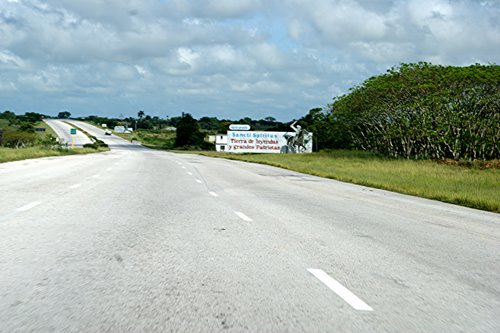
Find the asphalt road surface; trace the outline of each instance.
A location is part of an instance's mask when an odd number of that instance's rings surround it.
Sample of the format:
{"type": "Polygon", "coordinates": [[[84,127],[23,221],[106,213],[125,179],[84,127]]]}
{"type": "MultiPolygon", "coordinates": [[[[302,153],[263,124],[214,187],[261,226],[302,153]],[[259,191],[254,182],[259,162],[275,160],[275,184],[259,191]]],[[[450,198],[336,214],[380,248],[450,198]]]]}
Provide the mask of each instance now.
{"type": "Polygon", "coordinates": [[[74,147],[81,148],[85,144],[92,143],[90,139],[83,133],[80,130],[76,129],[76,134],[71,136],[70,132],[70,128],[75,128],[66,123],[70,120],[64,120],[64,121],[56,119],[44,119],[44,122],[48,124],[56,133],[59,138],[59,142],[66,145],[71,146],[73,142],[74,147]]]}
{"type": "Polygon", "coordinates": [[[500,332],[500,215],[315,177],[267,166],[189,155],[150,150],[115,137],[105,137],[102,130],[80,125],[85,129],[108,142],[113,151],[97,154],[46,158],[0,164],[0,332],[500,332]]]}

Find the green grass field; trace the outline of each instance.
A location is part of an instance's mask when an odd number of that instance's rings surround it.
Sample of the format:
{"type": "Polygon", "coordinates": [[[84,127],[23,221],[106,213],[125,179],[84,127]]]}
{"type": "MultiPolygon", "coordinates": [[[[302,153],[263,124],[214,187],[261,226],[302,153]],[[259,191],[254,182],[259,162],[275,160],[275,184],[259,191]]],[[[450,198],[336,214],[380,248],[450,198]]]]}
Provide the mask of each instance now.
{"type": "MultiPolygon", "coordinates": [[[[76,149],[54,148],[46,148],[39,146],[33,146],[35,147],[17,148],[0,147],[0,163],[28,159],[53,156],[60,156],[92,153],[108,151],[110,149],[104,148],[94,149],[90,148],[76,149]]],[[[35,135],[41,139],[48,135],[57,136],[51,127],[42,121],[34,123],[34,127],[45,128],[45,131],[36,131],[35,135]]],[[[9,125],[8,121],[4,119],[0,119],[0,128],[3,128],[4,130],[17,131],[19,126],[15,125],[9,125]]]]}
{"type": "Polygon", "coordinates": [[[370,153],[347,151],[332,151],[334,152],[295,155],[269,154],[234,154],[210,152],[201,153],[207,156],[220,157],[258,163],[263,163],[300,172],[343,181],[442,201],[500,213],[500,170],[497,161],[488,164],[495,167],[483,168],[487,164],[453,165],[431,161],[399,160],[383,158],[370,153]]]}
{"type": "Polygon", "coordinates": [[[144,146],[156,149],[167,149],[165,150],[173,149],[176,135],[176,133],[171,131],[149,130],[145,131],[139,130],[133,133],[113,133],[125,139],[129,140],[133,138],[135,140],[139,140],[144,146]]]}
{"type": "Polygon", "coordinates": [[[42,137],[51,134],[49,135],[54,135],[52,136],[57,137],[57,135],[49,125],[42,121],[38,122],[37,122],[34,127],[43,128],[45,128],[45,131],[35,132],[38,136],[42,137]]]}
{"type": "MultiPolygon", "coordinates": [[[[42,137],[46,135],[50,134],[54,136],[57,136],[50,126],[48,126],[45,122],[41,121],[34,123],[34,127],[39,128],[45,128],[45,131],[39,131],[35,132],[38,136],[42,137]]],[[[15,125],[9,125],[9,121],[5,119],[0,119],[0,128],[1,128],[5,130],[11,130],[15,131],[17,130],[19,126],[15,125]]]]}

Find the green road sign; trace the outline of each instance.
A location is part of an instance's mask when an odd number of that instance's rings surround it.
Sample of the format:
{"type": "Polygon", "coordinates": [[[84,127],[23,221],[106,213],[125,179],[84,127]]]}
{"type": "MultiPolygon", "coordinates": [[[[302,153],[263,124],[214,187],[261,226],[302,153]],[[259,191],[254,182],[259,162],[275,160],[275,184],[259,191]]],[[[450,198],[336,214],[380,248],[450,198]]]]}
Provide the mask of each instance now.
{"type": "Polygon", "coordinates": [[[70,131],[71,136],[72,135],[76,135],[76,128],[71,128],[70,131]]]}

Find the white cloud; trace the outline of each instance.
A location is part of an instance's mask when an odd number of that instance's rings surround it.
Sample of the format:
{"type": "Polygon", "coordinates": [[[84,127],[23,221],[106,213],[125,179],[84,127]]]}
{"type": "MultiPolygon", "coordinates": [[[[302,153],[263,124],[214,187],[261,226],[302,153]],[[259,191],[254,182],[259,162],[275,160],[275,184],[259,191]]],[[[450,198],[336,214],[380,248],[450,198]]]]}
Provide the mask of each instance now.
{"type": "Polygon", "coordinates": [[[16,1],[8,0],[0,5],[0,90],[9,92],[1,102],[29,109],[39,109],[42,104],[48,114],[59,107],[71,109],[70,101],[83,113],[90,109],[113,113],[137,112],[135,108],[147,109],[151,112],[166,113],[165,107],[175,108],[167,113],[174,115],[178,107],[197,116],[210,115],[238,118],[240,113],[250,116],[264,114],[285,120],[301,116],[310,108],[327,104],[334,95],[346,92],[349,87],[402,62],[429,61],[453,65],[500,62],[500,5],[499,1],[449,0],[383,0],[371,1],[351,0],[269,1],[253,0],[171,0],[167,1],[147,0],[44,0],[16,1]],[[36,92],[43,104],[25,99],[26,94],[36,92]]]}
{"type": "Polygon", "coordinates": [[[234,17],[245,16],[257,9],[260,5],[260,1],[254,0],[240,0],[236,1],[232,0],[213,0],[204,2],[207,15],[211,16],[220,17],[234,17]]]}
{"type": "Polygon", "coordinates": [[[272,68],[277,69],[284,65],[284,58],[281,52],[277,46],[269,43],[260,43],[258,44],[249,46],[249,52],[258,62],[262,67],[268,69],[272,68]]]}
{"type": "Polygon", "coordinates": [[[184,63],[190,66],[191,67],[195,67],[197,61],[199,57],[200,57],[198,53],[195,52],[188,48],[182,47],[177,50],[179,62],[184,63]]]}
{"type": "Polygon", "coordinates": [[[144,67],[139,65],[135,65],[134,68],[136,69],[137,73],[138,73],[142,76],[149,75],[149,73],[144,67]]]}
{"type": "Polygon", "coordinates": [[[284,84],[271,81],[259,81],[254,83],[247,83],[247,82],[237,85],[232,86],[233,90],[238,92],[253,93],[263,93],[267,94],[276,93],[280,93],[284,91],[284,84]]]}
{"type": "Polygon", "coordinates": [[[19,57],[11,52],[7,50],[0,50],[0,69],[9,69],[22,68],[25,66],[25,62],[19,57]]]}
{"type": "Polygon", "coordinates": [[[388,17],[381,13],[371,11],[352,0],[342,1],[339,0],[326,2],[320,0],[316,0],[313,5],[304,9],[305,18],[313,25],[324,39],[332,43],[340,43],[348,41],[358,41],[379,40],[384,38],[388,32],[388,26],[386,25],[388,17]]]}

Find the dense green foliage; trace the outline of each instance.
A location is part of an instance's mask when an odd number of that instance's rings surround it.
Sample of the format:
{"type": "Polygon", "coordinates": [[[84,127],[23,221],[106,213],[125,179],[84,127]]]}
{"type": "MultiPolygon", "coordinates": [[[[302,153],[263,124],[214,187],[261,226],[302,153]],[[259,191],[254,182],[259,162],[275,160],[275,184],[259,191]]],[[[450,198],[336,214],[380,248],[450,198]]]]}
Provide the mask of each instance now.
{"type": "Polygon", "coordinates": [[[204,140],[205,135],[200,130],[197,120],[192,117],[189,113],[183,113],[181,119],[178,123],[176,129],[175,147],[180,148],[200,148],[198,149],[208,148],[204,140]]]}
{"type": "Polygon", "coordinates": [[[108,148],[108,146],[105,142],[101,140],[95,139],[96,140],[91,143],[85,144],[84,143],[83,148],[89,148],[97,150],[103,148],[108,148]]]}
{"type": "Polygon", "coordinates": [[[9,111],[0,112],[0,146],[13,148],[38,147],[46,147],[46,148],[58,146],[56,137],[49,133],[41,132],[35,132],[35,127],[46,127],[41,120],[45,117],[44,115],[32,112],[28,112],[23,115],[17,115],[13,112],[9,111]]]}
{"type": "Polygon", "coordinates": [[[57,118],[66,119],[66,118],[70,118],[71,114],[70,112],[66,111],[61,111],[63,112],[59,112],[57,118]]]}
{"type": "Polygon", "coordinates": [[[405,64],[389,70],[386,74],[370,78],[361,85],[352,89],[350,93],[336,98],[329,108],[328,112],[311,112],[302,120],[310,122],[314,132],[326,137],[320,138],[321,148],[352,148],[381,153],[393,157],[447,159],[491,159],[500,158],[500,65],[475,65],[467,67],[447,67],[432,65],[427,63],[405,64]]]}

